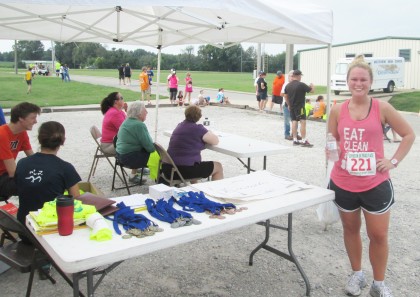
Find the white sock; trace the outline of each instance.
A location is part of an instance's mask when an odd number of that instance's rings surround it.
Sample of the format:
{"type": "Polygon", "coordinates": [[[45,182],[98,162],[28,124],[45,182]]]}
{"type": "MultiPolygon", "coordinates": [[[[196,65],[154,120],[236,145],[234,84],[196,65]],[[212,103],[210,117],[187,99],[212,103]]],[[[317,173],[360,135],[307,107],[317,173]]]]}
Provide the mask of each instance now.
{"type": "Polygon", "coordinates": [[[361,270],[359,271],[353,271],[354,274],[358,276],[362,276],[363,275],[363,271],[361,270]]]}
{"type": "Polygon", "coordinates": [[[373,283],[375,286],[380,287],[384,286],[384,281],[378,281],[374,280],[373,283]]]}

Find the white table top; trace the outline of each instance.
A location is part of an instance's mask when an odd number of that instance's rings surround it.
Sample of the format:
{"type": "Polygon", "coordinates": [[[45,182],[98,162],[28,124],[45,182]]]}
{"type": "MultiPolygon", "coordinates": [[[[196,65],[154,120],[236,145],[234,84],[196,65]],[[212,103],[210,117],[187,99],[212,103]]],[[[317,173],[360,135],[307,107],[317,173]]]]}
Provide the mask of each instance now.
{"type": "MultiPolygon", "coordinates": [[[[62,236],[55,234],[40,236],[36,235],[30,226],[28,226],[59,267],[66,273],[74,273],[136,257],[162,249],[220,233],[286,214],[334,199],[334,192],[320,187],[314,187],[307,190],[288,194],[283,196],[244,204],[249,209],[232,215],[226,215],[226,219],[222,220],[209,218],[206,214],[192,213],[193,217],[200,220],[203,224],[182,227],[175,229],[171,228],[168,223],[161,222],[151,218],[147,211],[142,213],[157,223],[165,230],[150,237],[125,239],[114,233],[112,240],[101,242],[89,240],[90,228],[75,230],[71,236],[62,236]]],[[[113,226],[110,220],[108,225],[113,226]]]]}
{"type": "MultiPolygon", "coordinates": [[[[250,138],[228,133],[216,131],[212,131],[219,137],[219,145],[206,145],[206,148],[215,151],[238,158],[247,158],[259,156],[265,156],[277,154],[285,152],[291,147],[286,146],[250,138]]],[[[166,136],[171,136],[173,130],[166,130],[162,133],[166,136]]]]}

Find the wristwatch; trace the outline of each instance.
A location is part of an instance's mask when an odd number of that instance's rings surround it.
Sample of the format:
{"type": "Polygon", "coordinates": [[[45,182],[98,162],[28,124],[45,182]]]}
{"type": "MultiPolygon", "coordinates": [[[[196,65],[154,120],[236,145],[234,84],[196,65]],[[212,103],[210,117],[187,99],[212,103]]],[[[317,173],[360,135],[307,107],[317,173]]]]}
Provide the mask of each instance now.
{"type": "Polygon", "coordinates": [[[399,162],[397,159],[394,158],[390,160],[391,164],[395,166],[393,167],[397,167],[397,166],[399,162]]]}

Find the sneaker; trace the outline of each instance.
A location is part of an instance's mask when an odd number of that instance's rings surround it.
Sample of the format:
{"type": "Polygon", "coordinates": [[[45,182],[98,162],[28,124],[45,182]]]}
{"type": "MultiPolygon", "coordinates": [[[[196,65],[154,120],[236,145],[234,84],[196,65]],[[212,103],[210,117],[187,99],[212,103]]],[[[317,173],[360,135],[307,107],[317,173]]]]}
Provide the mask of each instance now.
{"type": "Polygon", "coordinates": [[[141,178],[139,174],[137,174],[134,176],[129,178],[129,182],[132,183],[136,184],[140,184],[146,180],[141,180],[141,178]]]}
{"type": "Polygon", "coordinates": [[[363,275],[356,275],[358,274],[353,273],[349,279],[346,286],[345,291],[347,295],[352,296],[359,296],[361,293],[361,289],[363,289],[367,284],[364,273],[361,274],[363,275]]]}
{"type": "Polygon", "coordinates": [[[289,136],[291,135],[287,136],[286,135],[285,139],[291,141],[293,140],[293,136],[289,136]]]}
{"type": "MultiPolygon", "coordinates": [[[[150,171],[149,168],[144,168],[143,171],[143,175],[150,175],[150,171]]],[[[142,168],[138,168],[140,169],[137,169],[137,173],[141,174],[142,168]]]]}
{"type": "Polygon", "coordinates": [[[45,265],[44,265],[38,269],[38,273],[40,281],[41,280],[46,280],[48,279],[47,275],[50,276],[51,276],[52,266],[51,264],[47,264],[45,265]]]}
{"type": "Polygon", "coordinates": [[[297,141],[293,141],[293,146],[300,146],[301,144],[301,142],[297,141]]]}
{"type": "Polygon", "coordinates": [[[375,297],[391,297],[393,296],[390,289],[385,285],[381,286],[377,286],[373,284],[372,285],[370,289],[370,296],[375,297]]]}
{"type": "Polygon", "coordinates": [[[300,145],[303,147],[313,147],[313,144],[311,144],[306,140],[305,142],[301,142],[300,145]]]}

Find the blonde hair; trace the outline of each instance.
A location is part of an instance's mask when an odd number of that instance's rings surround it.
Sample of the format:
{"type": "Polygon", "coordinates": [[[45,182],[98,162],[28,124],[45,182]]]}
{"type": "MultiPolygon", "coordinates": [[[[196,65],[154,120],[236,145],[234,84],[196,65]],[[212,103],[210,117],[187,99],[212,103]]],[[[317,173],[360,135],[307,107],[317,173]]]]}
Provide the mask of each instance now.
{"type": "Polygon", "coordinates": [[[364,60],[364,56],[363,55],[359,55],[354,58],[354,59],[350,64],[348,69],[347,76],[347,80],[348,82],[350,72],[355,68],[361,68],[367,70],[369,74],[371,81],[373,81],[373,73],[371,68],[369,64],[364,60]]]}

